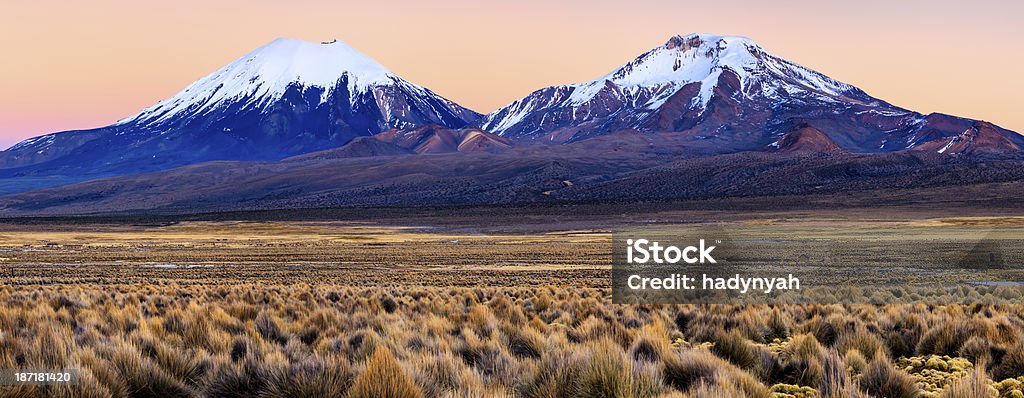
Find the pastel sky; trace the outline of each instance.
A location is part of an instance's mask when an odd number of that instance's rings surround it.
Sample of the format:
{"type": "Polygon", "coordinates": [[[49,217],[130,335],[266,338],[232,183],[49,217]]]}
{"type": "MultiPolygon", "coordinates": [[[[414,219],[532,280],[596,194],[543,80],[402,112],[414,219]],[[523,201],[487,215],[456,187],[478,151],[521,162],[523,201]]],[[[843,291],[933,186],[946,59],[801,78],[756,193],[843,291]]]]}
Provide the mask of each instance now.
{"type": "Polygon", "coordinates": [[[0,149],[28,137],[57,131],[103,126],[133,114],[278,36],[318,41],[339,38],[372,57],[396,73],[461,104],[485,113],[543,86],[593,80],[675,35],[695,32],[749,36],[774,53],[858,87],[879,98],[920,112],[943,112],[991,121],[1024,133],[1024,23],[1024,3],[1013,1],[829,1],[529,0],[502,2],[458,0],[290,1],[203,1],[145,2],[121,0],[49,1],[3,0],[0,13],[0,149]]]}

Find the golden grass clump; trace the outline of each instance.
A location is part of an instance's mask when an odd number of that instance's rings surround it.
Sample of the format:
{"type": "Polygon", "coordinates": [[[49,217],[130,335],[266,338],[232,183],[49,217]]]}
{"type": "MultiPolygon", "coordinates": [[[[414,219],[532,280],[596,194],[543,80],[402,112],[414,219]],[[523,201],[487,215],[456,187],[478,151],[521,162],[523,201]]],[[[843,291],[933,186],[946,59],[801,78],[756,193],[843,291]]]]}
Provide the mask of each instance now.
{"type": "Polygon", "coordinates": [[[965,376],[955,381],[941,393],[940,398],[999,398],[999,391],[991,385],[983,367],[979,366],[965,376]]]}
{"type": "Polygon", "coordinates": [[[874,396],[893,398],[914,398],[921,396],[921,391],[911,376],[902,370],[895,368],[884,354],[878,353],[869,365],[859,380],[861,386],[864,391],[874,396]]]}
{"type": "Polygon", "coordinates": [[[357,398],[418,398],[423,397],[423,393],[413,379],[395,359],[388,348],[378,348],[366,365],[366,370],[357,377],[348,393],[348,397],[357,398]]]}

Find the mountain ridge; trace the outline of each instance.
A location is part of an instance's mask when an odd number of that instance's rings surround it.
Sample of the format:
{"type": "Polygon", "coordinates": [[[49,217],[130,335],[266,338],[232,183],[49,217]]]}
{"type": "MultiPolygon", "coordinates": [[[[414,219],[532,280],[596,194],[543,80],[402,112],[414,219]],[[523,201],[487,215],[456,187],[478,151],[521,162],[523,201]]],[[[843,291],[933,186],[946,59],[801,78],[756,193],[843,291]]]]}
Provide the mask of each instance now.
{"type": "MultiPolygon", "coordinates": [[[[644,199],[620,191],[628,181],[674,186],[693,177],[671,173],[711,172],[707,189],[678,186],[689,195],[754,195],[814,192],[816,186],[892,188],[923,183],[910,178],[927,174],[933,183],[958,183],[960,177],[941,175],[946,171],[964,174],[963,165],[1023,161],[1024,137],[990,123],[938,113],[925,115],[891,105],[856,88],[774,55],[746,37],[695,34],[674,37],[599,79],[588,82],[543,88],[488,115],[481,115],[404,80],[343,42],[313,43],[277,39],[186,87],[179,93],[109,127],[34,137],[0,153],[0,195],[0,212],[98,211],[119,207],[145,209],[169,206],[191,206],[198,210],[237,206],[402,205],[435,202],[447,205],[592,200],[644,199]],[[751,162],[774,179],[760,179],[732,162],[751,162]],[[788,182],[774,166],[795,173],[788,182]],[[817,172],[811,175],[797,167],[804,162],[817,172]]],[[[1017,175],[1002,168],[987,168],[969,176],[973,182],[1000,182],[1017,175]]],[[[652,200],[674,199],[673,193],[651,188],[652,200]]]]}

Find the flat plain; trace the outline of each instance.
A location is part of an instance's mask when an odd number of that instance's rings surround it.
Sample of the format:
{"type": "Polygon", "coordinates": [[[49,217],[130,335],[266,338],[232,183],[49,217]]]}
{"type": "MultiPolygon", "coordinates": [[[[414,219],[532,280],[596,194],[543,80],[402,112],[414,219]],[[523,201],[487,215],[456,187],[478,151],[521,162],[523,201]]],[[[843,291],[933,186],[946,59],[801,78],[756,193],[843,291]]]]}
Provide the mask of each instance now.
{"type": "Polygon", "coordinates": [[[611,225],[678,227],[713,224],[749,240],[776,233],[795,238],[866,238],[909,245],[1000,233],[1011,252],[1024,234],[1024,218],[1012,215],[954,216],[940,212],[903,212],[889,216],[853,211],[844,213],[775,212],[728,216],[657,213],[635,216],[576,217],[569,221],[548,217],[399,217],[373,220],[230,220],[222,218],[175,220],[18,220],[0,224],[0,368],[79,368],[82,384],[72,387],[0,387],[4,396],[257,396],[440,397],[515,396],[538,397],[656,397],[691,396],[812,397],[1021,396],[1024,379],[1024,307],[1012,304],[922,305],[613,305],[610,286],[611,225]]]}

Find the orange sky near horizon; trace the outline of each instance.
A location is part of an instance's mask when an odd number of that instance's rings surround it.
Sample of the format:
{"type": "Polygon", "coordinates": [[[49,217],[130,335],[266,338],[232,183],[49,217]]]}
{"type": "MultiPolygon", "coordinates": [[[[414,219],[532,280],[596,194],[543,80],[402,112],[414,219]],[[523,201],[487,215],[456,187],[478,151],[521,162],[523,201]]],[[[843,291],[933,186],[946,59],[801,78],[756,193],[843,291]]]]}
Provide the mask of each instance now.
{"type": "Polygon", "coordinates": [[[88,2],[3,0],[0,13],[0,149],[26,138],[58,131],[103,126],[133,114],[275,38],[290,37],[314,41],[337,39],[347,42],[401,76],[484,114],[544,86],[593,80],[675,35],[697,32],[749,36],[771,52],[862,89],[876,97],[919,112],[941,112],[990,121],[1018,132],[1024,132],[1022,105],[1024,52],[1024,4],[1012,1],[862,1],[858,2],[786,1],[721,1],[637,0],[626,3],[601,0],[523,1],[513,2],[380,0],[356,3],[321,1],[206,1],[148,2],[101,0],[88,2]]]}

